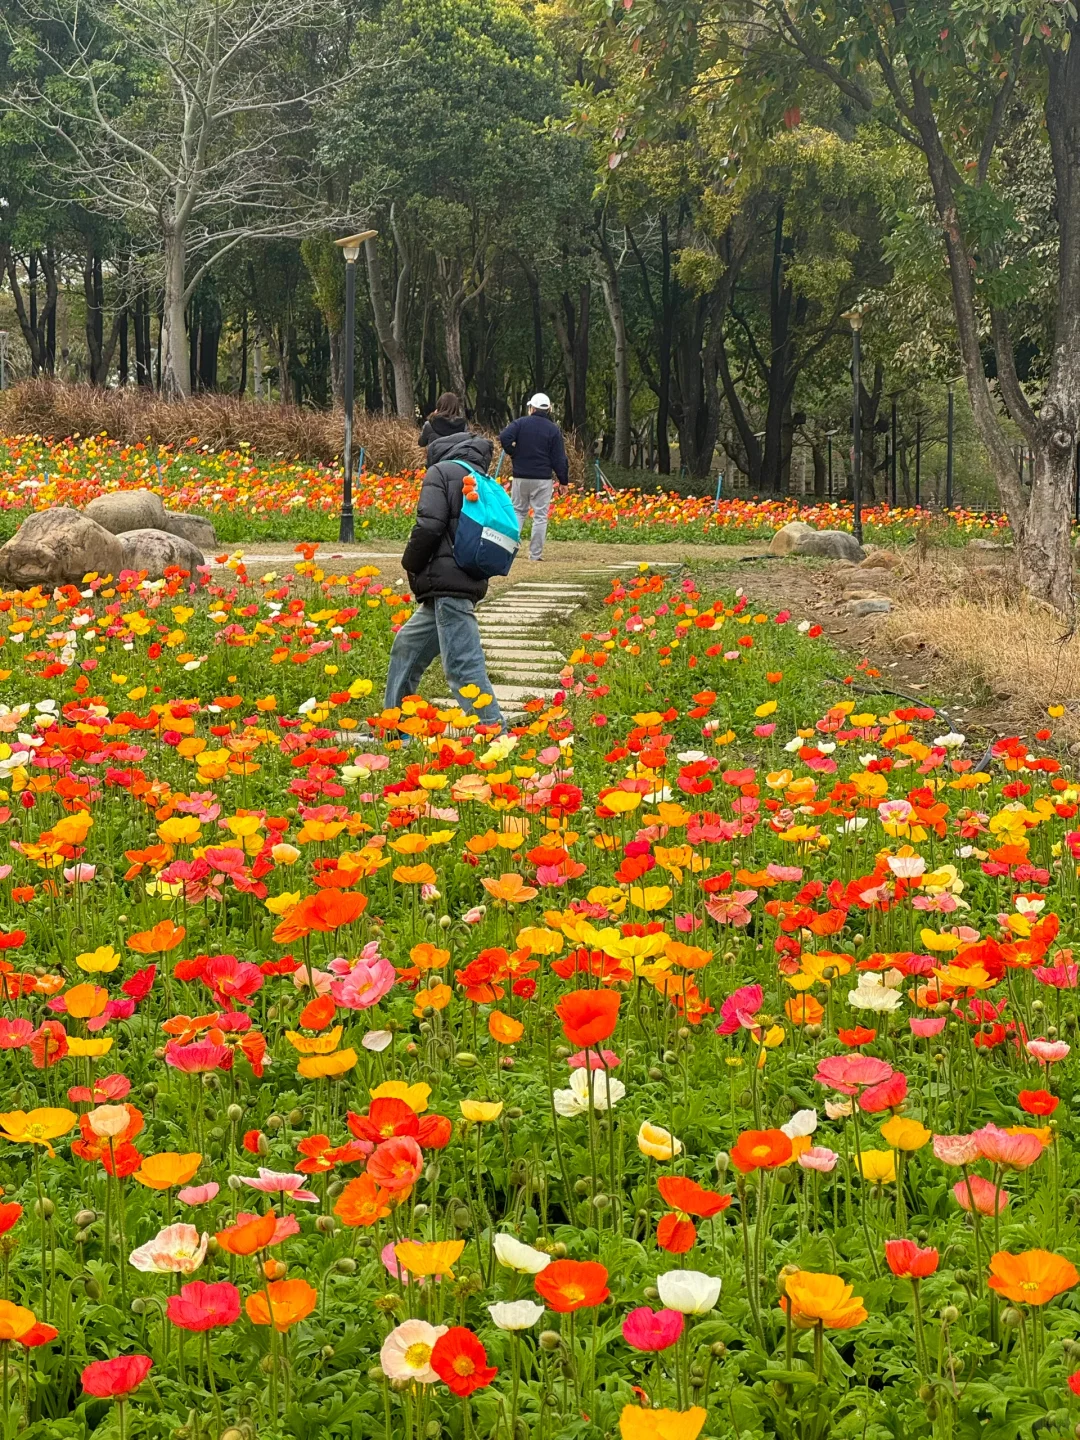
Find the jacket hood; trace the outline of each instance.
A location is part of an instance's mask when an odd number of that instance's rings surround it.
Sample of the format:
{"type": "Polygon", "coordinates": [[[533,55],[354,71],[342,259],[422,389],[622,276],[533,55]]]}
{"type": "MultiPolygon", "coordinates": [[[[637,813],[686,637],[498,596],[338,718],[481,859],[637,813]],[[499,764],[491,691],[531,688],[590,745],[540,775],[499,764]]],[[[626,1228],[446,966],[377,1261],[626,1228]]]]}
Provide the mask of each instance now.
{"type": "Polygon", "coordinates": [[[486,473],[491,463],[493,448],[491,440],[484,436],[470,432],[463,434],[450,435],[433,440],[427,447],[427,455],[429,466],[445,461],[460,460],[486,473]]]}

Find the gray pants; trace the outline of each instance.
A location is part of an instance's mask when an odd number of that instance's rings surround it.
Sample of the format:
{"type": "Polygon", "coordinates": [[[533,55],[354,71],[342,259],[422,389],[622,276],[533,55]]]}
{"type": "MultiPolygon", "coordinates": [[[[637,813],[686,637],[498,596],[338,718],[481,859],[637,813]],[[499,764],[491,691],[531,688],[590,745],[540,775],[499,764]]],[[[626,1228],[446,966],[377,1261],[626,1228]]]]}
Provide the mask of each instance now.
{"type": "Polygon", "coordinates": [[[473,699],[461,696],[461,689],[477,685],[479,694],[494,696],[487,672],[473,600],[456,597],[439,597],[418,605],[409,620],[395,636],[389,661],[384,708],[397,708],[406,696],[417,694],[423,675],[436,656],[441,656],[452,702],[474,712],[484,724],[503,724],[503,717],[495,698],[478,710],[473,699]]]}
{"type": "Polygon", "coordinates": [[[546,479],[515,477],[512,482],[511,497],[520,528],[523,532],[530,507],[533,512],[533,524],[529,547],[529,559],[540,560],[547,532],[549,511],[554,489],[554,477],[549,475],[546,479]]]}

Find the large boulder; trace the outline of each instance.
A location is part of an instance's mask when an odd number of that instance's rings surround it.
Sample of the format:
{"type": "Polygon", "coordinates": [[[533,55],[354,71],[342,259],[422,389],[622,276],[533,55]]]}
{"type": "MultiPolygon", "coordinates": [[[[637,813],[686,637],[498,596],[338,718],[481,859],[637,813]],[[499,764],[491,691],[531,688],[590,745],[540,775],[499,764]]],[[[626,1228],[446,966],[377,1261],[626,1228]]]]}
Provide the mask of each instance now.
{"type": "Polygon", "coordinates": [[[805,535],[815,533],[812,528],[804,522],[795,520],[786,524],[775,533],[769,546],[768,553],[772,555],[785,556],[794,553],[794,548],[798,540],[805,535]]]}
{"type": "Polygon", "coordinates": [[[156,527],[187,540],[202,550],[214,549],[218,544],[215,528],[209,520],[199,516],[174,512],[166,510],[164,522],[156,527]]]}
{"type": "Polygon", "coordinates": [[[68,583],[79,584],[88,573],[116,576],[124,566],[124,546],[116,536],[85,514],[68,507],[57,507],[30,514],[15,535],[0,550],[0,585],[10,589],[25,589],[36,585],[49,588],[68,583]]]}
{"type": "Polygon", "coordinates": [[[156,493],[145,489],[134,489],[107,493],[96,498],[87,505],[83,513],[114,534],[119,535],[138,529],[163,529],[166,514],[163,502],[156,493]]]}
{"type": "Polygon", "coordinates": [[[866,552],[851,533],[843,531],[810,529],[808,533],[797,536],[790,553],[797,556],[808,556],[848,561],[852,563],[860,563],[866,556],[866,552]]]}
{"type": "Polygon", "coordinates": [[[205,563],[203,552],[199,548],[184,538],[156,528],[142,528],[126,532],[117,538],[122,542],[123,558],[123,569],[147,572],[148,579],[161,579],[168,568],[179,567],[188,571],[194,577],[195,569],[205,563]]]}

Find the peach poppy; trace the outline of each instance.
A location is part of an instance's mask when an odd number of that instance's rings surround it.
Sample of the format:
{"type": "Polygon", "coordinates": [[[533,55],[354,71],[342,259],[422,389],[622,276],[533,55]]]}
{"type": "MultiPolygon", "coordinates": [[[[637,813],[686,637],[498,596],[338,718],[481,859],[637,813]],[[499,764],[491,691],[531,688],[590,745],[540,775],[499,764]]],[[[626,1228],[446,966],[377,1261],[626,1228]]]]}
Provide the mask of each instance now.
{"type": "Polygon", "coordinates": [[[539,893],[538,889],[527,885],[521,876],[514,873],[505,873],[496,881],[487,876],[482,879],[483,886],[494,899],[510,904],[518,904],[525,903],[535,898],[539,893]]]}
{"type": "Polygon", "coordinates": [[[368,1161],[367,1172],[381,1188],[391,1192],[397,1192],[410,1187],[418,1180],[423,1170],[423,1152],[414,1137],[401,1135],[379,1143],[368,1161]]]}
{"type": "Polygon", "coordinates": [[[392,871],[392,879],[402,885],[436,885],[438,876],[430,864],[423,863],[415,866],[399,865],[392,871]]]}
{"type": "Polygon", "coordinates": [[[161,1152],[144,1158],[140,1167],[134,1174],[136,1181],[153,1190],[164,1190],[184,1185],[194,1177],[202,1161],[202,1155],[198,1153],[161,1152]]]}
{"type": "Polygon", "coordinates": [[[1080,1275],[1074,1265],[1064,1257],[1041,1249],[1033,1249],[1014,1255],[1005,1251],[996,1252],[990,1259],[988,1285],[1015,1303],[1042,1305],[1080,1282],[1080,1275]]]}
{"type": "Polygon", "coordinates": [[[248,1296],[245,1302],[245,1310],[250,1320],[257,1325],[268,1325],[272,1323],[278,1332],[284,1332],[313,1312],[318,1299],[318,1291],[302,1278],[272,1281],[265,1288],[248,1296]]]}

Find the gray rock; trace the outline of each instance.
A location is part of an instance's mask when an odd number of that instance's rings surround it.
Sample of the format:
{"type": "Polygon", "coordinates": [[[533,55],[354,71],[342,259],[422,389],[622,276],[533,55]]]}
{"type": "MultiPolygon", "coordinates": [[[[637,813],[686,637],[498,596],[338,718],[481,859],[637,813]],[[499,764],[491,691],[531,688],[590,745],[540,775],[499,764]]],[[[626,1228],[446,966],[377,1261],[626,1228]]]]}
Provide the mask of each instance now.
{"type": "Polygon", "coordinates": [[[214,549],[218,544],[215,528],[211,522],[202,516],[166,511],[164,521],[155,527],[187,540],[202,550],[214,549]]]}
{"type": "Polygon", "coordinates": [[[845,607],[847,613],[855,617],[863,617],[871,615],[888,613],[892,608],[892,601],[885,597],[859,599],[852,602],[845,607]]]}
{"type": "Polygon", "coordinates": [[[807,534],[799,535],[796,539],[790,553],[797,556],[808,556],[841,560],[858,564],[865,558],[866,552],[851,533],[842,531],[810,529],[807,534]]]}
{"type": "Polygon", "coordinates": [[[22,589],[37,585],[48,587],[70,583],[79,584],[88,573],[116,576],[123,567],[124,551],[122,543],[109,531],[83,513],[68,507],[58,507],[30,514],[12,538],[0,550],[0,582],[5,588],[22,589]]]}
{"type": "Polygon", "coordinates": [[[802,536],[815,533],[812,528],[804,522],[798,521],[793,521],[786,524],[774,534],[768,550],[769,554],[782,556],[796,553],[794,548],[797,542],[802,536]]]}
{"type": "Polygon", "coordinates": [[[123,568],[136,571],[146,571],[148,579],[161,579],[168,568],[179,567],[190,572],[193,577],[197,567],[206,563],[202,551],[186,539],[155,528],[141,528],[126,532],[118,537],[123,547],[123,568]]]}
{"type": "Polygon", "coordinates": [[[86,506],[83,513],[107,530],[116,535],[140,529],[164,529],[165,509],[161,498],[154,492],[144,489],[111,492],[97,497],[86,506]]]}

